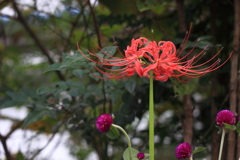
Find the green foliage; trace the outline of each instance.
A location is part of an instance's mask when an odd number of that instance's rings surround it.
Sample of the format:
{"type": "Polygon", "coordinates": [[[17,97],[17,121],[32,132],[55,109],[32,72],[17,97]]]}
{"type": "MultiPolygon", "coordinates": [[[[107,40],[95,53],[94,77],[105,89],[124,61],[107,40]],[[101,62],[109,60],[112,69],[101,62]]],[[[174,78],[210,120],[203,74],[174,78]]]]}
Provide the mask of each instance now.
{"type": "Polygon", "coordinates": [[[123,155],[123,159],[126,160],[138,160],[139,159],[135,156],[139,153],[139,151],[133,148],[128,148],[124,151],[123,155]],[[128,150],[131,150],[132,155],[131,159],[130,158],[130,151],[128,150]]]}
{"type": "Polygon", "coordinates": [[[236,126],[234,125],[230,125],[226,123],[223,123],[224,127],[224,128],[229,129],[235,131],[236,130],[236,126]]]}
{"type": "Polygon", "coordinates": [[[106,133],[107,136],[112,139],[115,139],[119,137],[119,133],[118,129],[114,126],[111,126],[110,128],[106,133]]]}
{"type": "Polygon", "coordinates": [[[140,12],[146,11],[147,10],[155,8],[158,4],[159,6],[159,3],[163,0],[137,0],[137,6],[140,12]]]}
{"type": "Polygon", "coordinates": [[[191,153],[194,154],[200,152],[207,149],[206,147],[195,147],[194,151],[191,153]]]}
{"type": "Polygon", "coordinates": [[[53,112],[53,111],[45,109],[46,108],[36,108],[38,109],[34,109],[34,110],[29,112],[22,126],[22,128],[24,128],[28,126],[30,124],[37,121],[38,120],[39,120],[45,115],[52,115],[50,116],[54,115],[53,113],[49,113],[49,112],[53,112]]]}
{"type": "Polygon", "coordinates": [[[194,78],[190,79],[187,77],[182,77],[181,77],[179,82],[179,80],[175,78],[171,78],[172,84],[173,82],[173,87],[175,95],[176,96],[182,96],[190,93],[193,92],[196,87],[198,82],[198,78],[194,78]]]}

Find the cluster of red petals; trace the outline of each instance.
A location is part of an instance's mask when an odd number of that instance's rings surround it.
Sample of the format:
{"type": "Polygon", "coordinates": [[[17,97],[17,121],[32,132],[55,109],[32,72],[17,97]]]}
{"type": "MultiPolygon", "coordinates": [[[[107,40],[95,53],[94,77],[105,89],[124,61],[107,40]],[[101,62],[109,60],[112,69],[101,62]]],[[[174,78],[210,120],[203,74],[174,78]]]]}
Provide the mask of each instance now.
{"type": "Polygon", "coordinates": [[[193,48],[190,52],[183,56],[181,55],[184,50],[184,46],[187,42],[187,39],[184,40],[183,45],[178,51],[175,46],[172,42],[168,41],[159,41],[161,42],[150,41],[143,37],[136,39],[132,39],[131,44],[125,51],[124,58],[114,57],[106,53],[105,54],[109,58],[101,58],[89,52],[93,56],[94,56],[98,59],[96,60],[89,58],[80,51],[83,56],[89,60],[100,65],[94,67],[101,73],[105,75],[105,77],[98,77],[105,79],[116,79],[123,80],[137,73],[141,77],[145,77],[149,78],[151,69],[155,80],[162,81],[167,81],[171,77],[175,77],[177,78],[183,76],[194,78],[199,77],[207,73],[215,70],[222,66],[229,58],[219,66],[220,60],[213,61],[220,52],[220,51],[214,56],[205,62],[201,64],[197,65],[196,64],[202,57],[205,53],[206,48],[198,54],[189,59],[189,54],[192,54],[193,48]],[[202,68],[203,64],[204,65],[209,63],[212,62],[208,67],[202,68]]]}
{"type": "Polygon", "coordinates": [[[191,145],[188,143],[182,143],[178,145],[175,151],[176,158],[179,159],[189,159],[192,155],[191,145]]]}
{"type": "Polygon", "coordinates": [[[137,154],[137,158],[140,160],[144,159],[145,158],[145,154],[140,152],[140,153],[137,154]]]}
{"type": "Polygon", "coordinates": [[[216,117],[216,121],[217,125],[222,126],[220,127],[224,127],[223,123],[229,124],[230,125],[234,125],[236,122],[236,118],[233,112],[232,112],[228,110],[223,110],[219,112],[218,113],[216,117]]]}
{"type": "Polygon", "coordinates": [[[107,132],[110,128],[113,122],[113,119],[111,115],[109,114],[103,114],[99,116],[96,121],[96,125],[97,129],[101,132],[107,132]]]}

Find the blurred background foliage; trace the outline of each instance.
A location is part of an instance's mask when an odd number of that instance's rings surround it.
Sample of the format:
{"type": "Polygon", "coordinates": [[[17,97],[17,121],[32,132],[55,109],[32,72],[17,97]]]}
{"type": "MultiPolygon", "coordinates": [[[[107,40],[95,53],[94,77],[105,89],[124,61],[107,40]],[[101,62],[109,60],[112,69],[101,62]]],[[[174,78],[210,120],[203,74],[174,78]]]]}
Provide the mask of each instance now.
{"type": "MultiPolygon", "coordinates": [[[[25,107],[30,111],[24,121],[14,121],[14,125],[21,124],[18,128],[30,129],[42,134],[53,134],[68,131],[71,135],[70,142],[71,154],[78,159],[85,159],[92,152],[96,153],[99,160],[119,160],[127,145],[123,137],[112,140],[97,131],[94,124],[97,116],[103,113],[114,113],[115,117],[114,122],[126,129],[132,140],[134,148],[146,153],[148,149],[148,129],[147,125],[148,95],[148,79],[134,76],[125,81],[109,80],[102,80],[92,75],[92,73],[101,76],[93,68],[93,64],[87,62],[77,50],[77,42],[82,52],[87,53],[87,51],[98,53],[100,47],[113,46],[102,50],[107,51],[116,56],[121,56],[119,52],[123,53],[133,38],[145,37],[151,40],[159,41],[163,40],[173,41],[178,48],[187,33],[179,31],[179,22],[176,1],[172,0],[120,0],[116,1],[110,0],[87,1],[83,0],[63,0],[53,9],[50,2],[40,6],[36,0],[28,4],[21,1],[12,1],[2,0],[0,4],[2,10],[7,7],[11,8],[15,14],[7,16],[4,12],[0,12],[0,65],[0,109],[11,107],[25,107]],[[117,45],[119,51],[115,52],[116,48],[117,45]],[[50,8],[51,12],[46,9],[50,8]]],[[[225,47],[218,56],[224,61],[232,50],[233,24],[234,17],[232,0],[217,1],[213,0],[184,0],[184,9],[187,27],[193,24],[186,52],[196,45],[192,55],[195,55],[208,45],[207,53],[201,61],[205,61],[217,53],[223,45],[225,47]],[[213,13],[215,28],[212,23],[213,13]],[[215,6],[215,11],[210,7],[215,6]]],[[[228,107],[228,102],[224,101],[229,91],[229,83],[230,63],[226,63],[224,66],[214,72],[215,82],[212,81],[213,73],[208,74],[191,83],[183,84],[189,85],[193,107],[193,145],[209,146],[212,140],[211,133],[216,129],[210,126],[214,120],[210,111],[212,99],[219,110],[228,107]],[[214,84],[215,98],[212,97],[212,90],[214,84]]],[[[175,160],[174,152],[176,145],[183,141],[183,97],[185,88],[179,91],[173,89],[175,84],[174,80],[165,82],[154,81],[154,86],[156,142],[157,159],[175,160]]],[[[196,158],[209,157],[211,150],[210,146],[207,151],[197,154],[196,158]]],[[[22,153],[17,154],[18,159],[22,158],[29,159],[37,157],[34,152],[29,157],[22,153]]],[[[14,153],[10,153],[10,155],[6,155],[6,159],[10,160],[14,153]]]]}

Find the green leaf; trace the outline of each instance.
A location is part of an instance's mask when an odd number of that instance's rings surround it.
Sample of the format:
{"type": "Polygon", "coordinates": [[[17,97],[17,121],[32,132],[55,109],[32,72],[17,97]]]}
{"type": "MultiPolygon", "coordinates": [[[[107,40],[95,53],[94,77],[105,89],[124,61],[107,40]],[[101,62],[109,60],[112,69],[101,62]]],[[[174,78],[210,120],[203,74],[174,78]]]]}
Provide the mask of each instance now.
{"type": "Polygon", "coordinates": [[[195,147],[194,151],[191,153],[194,154],[200,152],[206,149],[206,147],[195,147]]]}
{"type": "Polygon", "coordinates": [[[189,80],[183,77],[180,79],[183,81],[187,81],[189,82],[181,82],[175,78],[173,77],[174,78],[170,78],[170,79],[172,82],[174,86],[173,87],[175,95],[176,96],[181,96],[191,93],[196,87],[198,82],[198,78],[194,78],[189,81],[188,81],[189,80]]]}
{"type": "Polygon", "coordinates": [[[236,130],[239,136],[240,136],[240,121],[239,121],[236,126],[236,130]]]}
{"type": "Polygon", "coordinates": [[[73,89],[78,88],[80,93],[83,94],[85,93],[86,89],[85,85],[81,82],[79,81],[75,82],[72,82],[71,87],[70,85],[71,89],[73,89]]]}
{"type": "Polygon", "coordinates": [[[120,90],[116,90],[110,93],[110,97],[112,101],[112,102],[116,102],[116,101],[121,95],[121,91],[120,90]]]}
{"type": "Polygon", "coordinates": [[[131,79],[129,79],[129,80],[125,82],[125,87],[128,92],[133,93],[134,89],[135,91],[136,85],[137,84],[135,80],[131,79]]]}
{"type": "Polygon", "coordinates": [[[133,148],[131,148],[132,158],[130,159],[130,151],[129,153],[130,149],[128,148],[124,151],[123,155],[123,159],[125,160],[137,160],[139,159],[135,156],[139,153],[139,151],[133,148]]]}
{"type": "Polygon", "coordinates": [[[51,87],[44,86],[37,89],[37,94],[40,95],[48,93],[54,91],[54,89],[55,88],[51,87]]]}
{"type": "Polygon", "coordinates": [[[119,132],[117,128],[113,126],[110,127],[110,128],[106,133],[107,136],[112,139],[115,139],[119,137],[119,132]]]}
{"type": "Polygon", "coordinates": [[[57,119],[57,114],[56,110],[45,110],[45,115],[51,118],[56,119],[57,119]]]}
{"type": "Polygon", "coordinates": [[[46,109],[38,109],[36,110],[37,109],[30,111],[27,116],[22,126],[22,128],[24,128],[30,124],[40,119],[44,116],[46,111],[44,110],[46,109]]]}
{"type": "Polygon", "coordinates": [[[218,132],[217,132],[220,136],[222,133],[222,127],[218,126],[215,127],[218,129],[218,132]]]}
{"type": "Polygon", "coordinates": [[[159,0],[137,0],[137,6],[140,12],[144,12],[143,11],[155,8],[161,1],[159,0]]]}
{"type": "Polygon", "coordinates": [[[109,57],[112,56],[116,53],[117,47],[118,46],[108,46],[103,48],[96,54],[101,58],[107,59],[112,57],[109,57]],[[109,54],[110,56],[108,56],[109,54]]]}
{"type": "Polygon", "coordinates": [[[5,99],[0,100],[0,109],[14,107],[18,106],[20,104],[18,102],[14,101],[9,98],[5,98],[5,99]]]}
{"type": "Polygon", "coordinates": [[[80,95],[81,95],[80,90],[79,88],[73,88],[71,89],[70,89],[68,93],[72,96],[76,97],[80,95]]]}
{"type": "Polygon", "coordinates": [[[236,126],[234,125],[230,125],[226,123],[223,123],[224,127],[231,130],[236,130],[236,126]]]}
{"type": "Polygon", "coordinates": [[[25,158],[21,151],[20,150],[17,154],[16,159],[19,160],[25,160],[25,158]]]}
{"type": "Polygon", "coordinates": [[[77,76],[77,77],[82,79],[83,77],[83,70],[79,69],[75,69],[77,70],[73,70],[72,73],[73,75],[77,76]]]}
{"type": "Polygon", "coordinates": [[[21,102],[27,102],[28,101],[28,97],[22,94],[15,92],[8,91],[6,92],[14,101],[21,102]]]}
{"type": "Polygon", "coordinates": [[[55,63],[51,65],[43,72],[45,73],[49,71],[58,70],[59,70],[59,67],[63,64],[59,63],[55,63]]]}
{"type": "Polygon", "coordinates": [[[30,89],[24,88],[20,89],[18,89],[28,97],[33,98],[38,98],[38,96],[36,92],[36,91],[30,89]]]}
{"type": "Polygon", "coordinates": [[[207,46],[210,47],[214,45],[210,42],[208,41],[199,41],[196,46],[202,49],[206,48],[207,46]]]}
{"type": "Polygon", "coordinates": [[[94,73],[90,73],[89,76],[93,79],[97,81],[100,79],[97,77],[100,77],[100,73],[96,72],[94,73]]]}

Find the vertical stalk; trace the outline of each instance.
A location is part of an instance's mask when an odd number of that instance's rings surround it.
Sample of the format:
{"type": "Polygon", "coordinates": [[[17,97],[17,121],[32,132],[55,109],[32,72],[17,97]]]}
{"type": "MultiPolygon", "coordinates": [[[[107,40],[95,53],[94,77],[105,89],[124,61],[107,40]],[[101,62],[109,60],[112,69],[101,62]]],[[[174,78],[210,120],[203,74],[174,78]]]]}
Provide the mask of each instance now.
{"type": "Polygon", "coordinates": [[[129,156],[130,160],[132,160],[132,155],[133,157],[132,152],[131,148],[132,150],[131,143],[130,139],[128,135],[123,128],[117,125],[113,124],[111,125],[113,126],[121,131],[125,136],[128,142],[129,154],[129,156]]]}
{"type": "Polygon", "coordinates": [[[224,127],[222,133],[222,134],[220,147],[218,160],[221,160],[222,155],[222,151],[224,142],[225,134],[226,133],[224,127]]]}
{"type": "Polygon", "coordinates": [[[150,157],[149,157],[150,159],[148,160],[154,160],[154,107],[153,86],[153,73],[151,69],[150,73],[149,92],[149,151],[150,157]]]}

